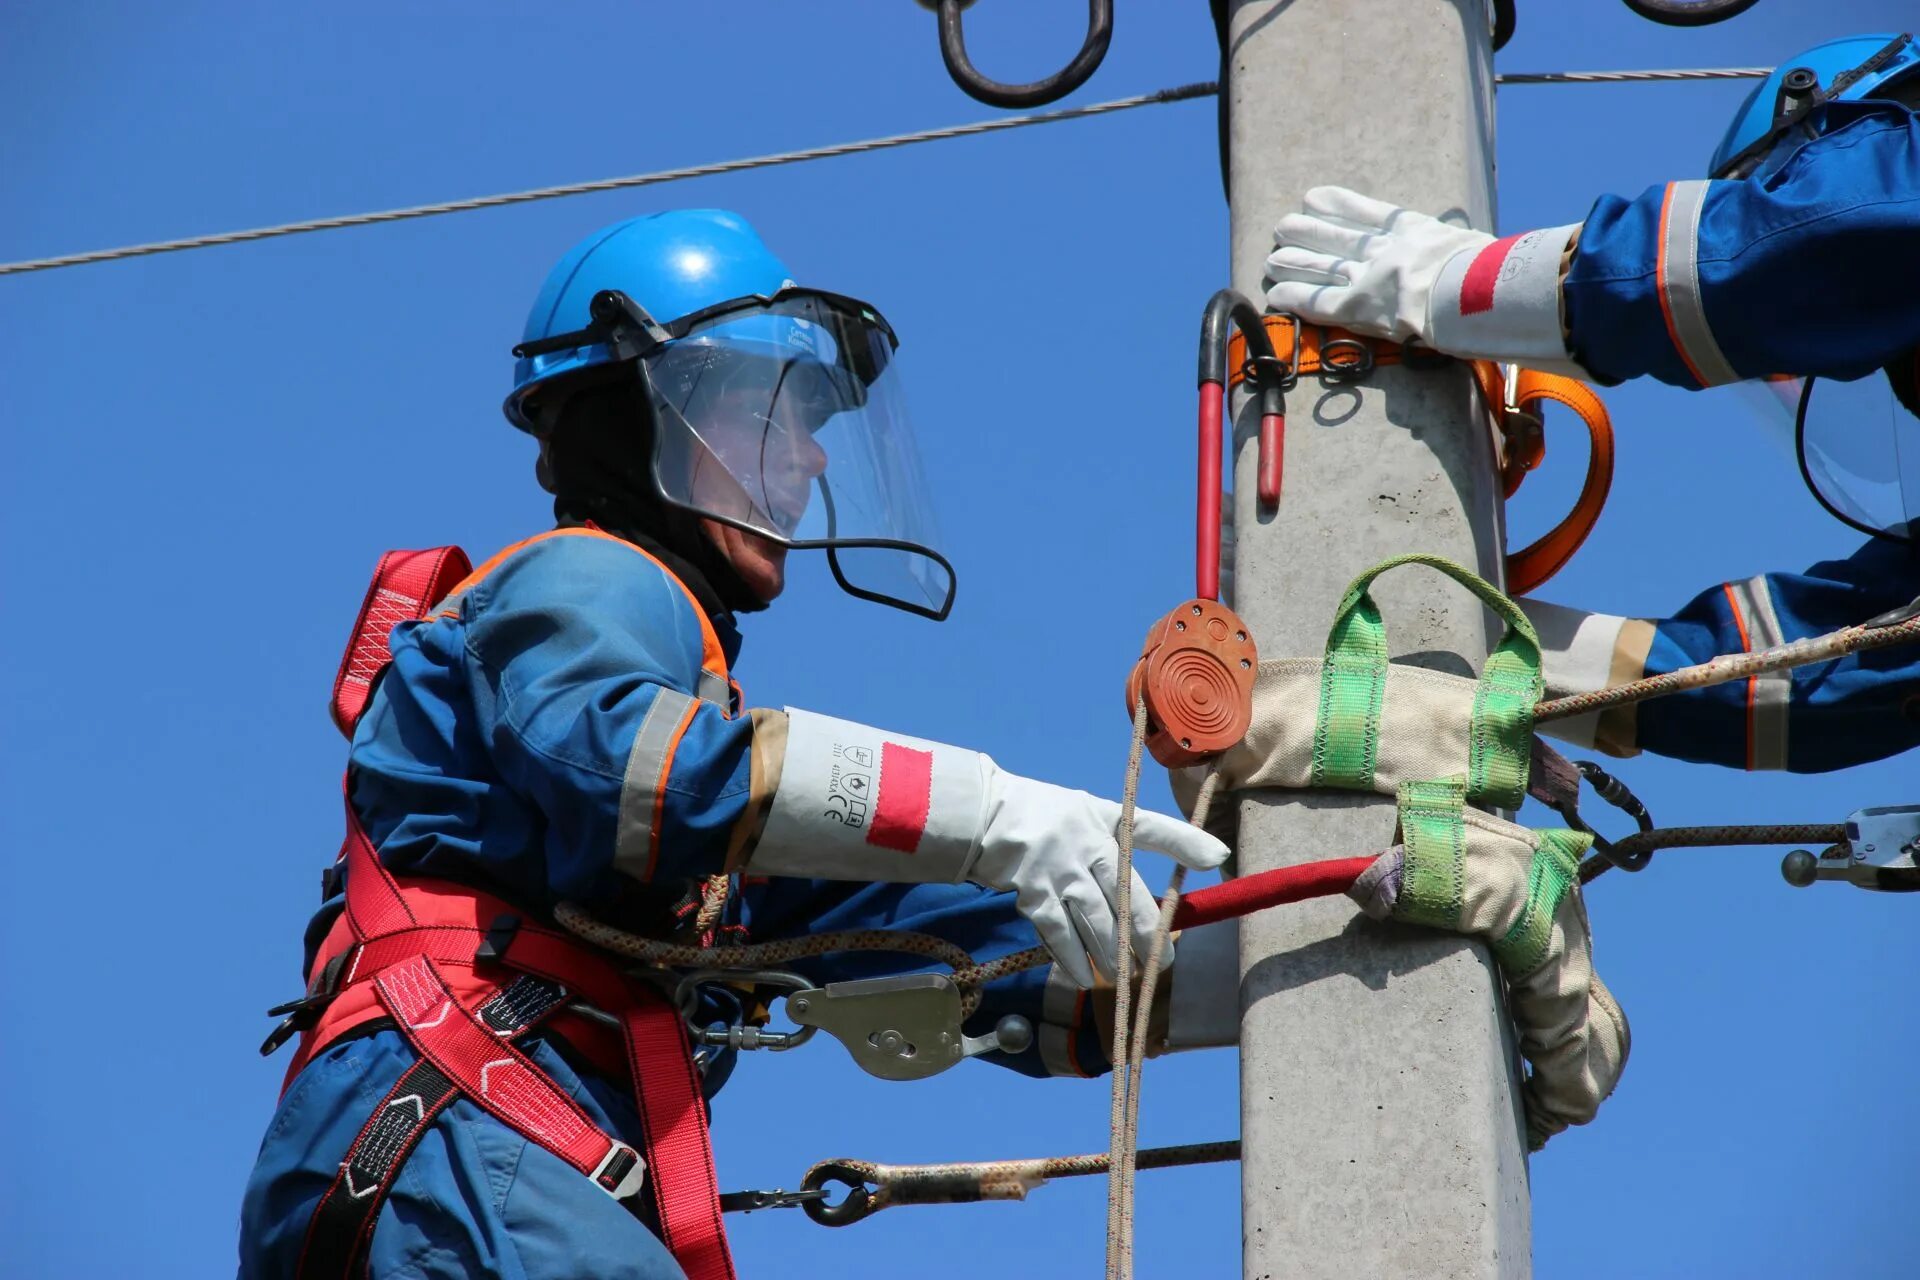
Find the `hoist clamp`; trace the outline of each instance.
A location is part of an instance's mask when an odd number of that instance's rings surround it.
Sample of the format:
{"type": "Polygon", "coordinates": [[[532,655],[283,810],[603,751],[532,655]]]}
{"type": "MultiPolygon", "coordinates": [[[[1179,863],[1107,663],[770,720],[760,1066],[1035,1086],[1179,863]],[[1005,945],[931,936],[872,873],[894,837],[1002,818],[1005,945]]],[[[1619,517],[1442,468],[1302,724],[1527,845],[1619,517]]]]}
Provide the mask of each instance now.
{"type": "Polygon", "coordinates": [[[1144,701],[1148,724],[1147,748],[1157,761],[1170,768],[1197,764],[1232,747],[1244,737],[1250,723],[1258,651],[1245,622],[1220,599],[1225,416],[1230,349],[1239,350],[1242,377],[1251,377],[1259,393],[1257,484],[1260,507],[1269,511],[1278,502],[1283,470],[1285,390],[1298,376],[1281,362],[1254,305],[1233,289],[1215,292],[1204,312],[1198,364],[1198,480],[1196,514],[1196,595],[1151,625],[1125,687],[1128,715],[1144,701]]]}
{"type": "Polygon", "coordinates": [[[1887,892],[1920,891],[1920,805],[1869,807],[1853,813],[1847,821],[1845,839],[1816,855],[1808,849],[1795,849],[1782,860],[1782,877],[1796,887],[1806,887],[1820,880],[1842,880],[1863,889],[1887,892]]]}
{"type": "Polygon", "coordinates": [[[803,1045],[821,1030],[839,1041],[867,1073],[888,1080],[920,1080],[937,1074],[962,1061],[986,1052],[1020,1053],[1031,1045],[1034,1031],[1028,1019],[1015,1015],[1002,1017],[990,1033],[973,1037],[964,1033],[960,990],[951,978],[941,974],[911,974],[815,985],[785,970],[705,970],[690,972],[681,978],[674,993],[694,1043],[701,1047],[782,1051],[803,1045]],[[783,989],[786,1015],[798,1029],[773,1032],[741,1021],[710,1025],[699,1016],[701,991],[714,986],[737,992],[783,989]]]}

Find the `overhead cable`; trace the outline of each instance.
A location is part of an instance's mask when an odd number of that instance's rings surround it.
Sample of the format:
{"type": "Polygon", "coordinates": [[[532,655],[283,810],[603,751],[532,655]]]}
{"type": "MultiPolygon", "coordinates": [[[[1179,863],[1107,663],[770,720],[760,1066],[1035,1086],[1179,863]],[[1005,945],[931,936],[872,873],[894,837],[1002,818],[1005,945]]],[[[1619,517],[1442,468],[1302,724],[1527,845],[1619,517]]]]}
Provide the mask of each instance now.
{"type": "MultiPolygon", "coordinates": [[[[619,177],[379,211],[333,217],[0,264],[0,277],[332,230],[409,220],[595,193],[629,189],[849,155],[1102,115],[1142,107],[1218,95],[1219,83],[1207,80],[1151,93],[1051,111],[1005,117],[869,139],[619,177]]],[[[1512,73],[1495,77],[1501,84],[1600,83],[1758,78],[1771,74],[1769,67],[1604,72],[1512,73]]]]}

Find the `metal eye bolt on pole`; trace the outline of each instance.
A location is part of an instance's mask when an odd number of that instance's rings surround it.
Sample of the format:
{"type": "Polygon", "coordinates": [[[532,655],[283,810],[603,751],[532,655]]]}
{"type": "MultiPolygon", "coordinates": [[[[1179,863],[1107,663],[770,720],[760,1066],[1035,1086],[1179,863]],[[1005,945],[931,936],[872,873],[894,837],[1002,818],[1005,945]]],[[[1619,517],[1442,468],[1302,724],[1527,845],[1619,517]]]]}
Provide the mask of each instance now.
{"type": "MultiPolygon", "coordinates": [[[[1337,897],[1242,920],[1241,1081],[1244,1275],[1250,1280],[1290,1277],[1522,1277],[1530,1274],[1530,1200],[1513,1047],[1494,963],[1478,943],[1366,921],[1337,897]]],[[[1274,222],[1314,185],[1336,183],[1492,230],[1494,93],[1488,0],[1233,0],[1228,27],[1228,115],[1233,287],[1259,298],[1274,222]]],[[[1409,550],[1440,553],[1501,582],[1501,510],[1491,435],[1467,368],[1380,367],[1356,387],[1323,388],[1306,378],[1289,399],[1284,490],[1274,516],[1255,511],[1257,403],[1243,393],[1236,407],[1235,508],[1237,530],[1235,606],[1260,638],[1263,655],[1319,656],[1342,589],[1364,567],[1409,550]]],[[[1265,791],[1240,799],[1241,873],[1390,844],[1396,813],[1388,797],[1265,791]]],[[[1413,572],[1384,579],[1377,593],[1400,659],[1468,675],[1480,669],[1498,632],[1478,602],[1437,575],[1413,572]]]]}

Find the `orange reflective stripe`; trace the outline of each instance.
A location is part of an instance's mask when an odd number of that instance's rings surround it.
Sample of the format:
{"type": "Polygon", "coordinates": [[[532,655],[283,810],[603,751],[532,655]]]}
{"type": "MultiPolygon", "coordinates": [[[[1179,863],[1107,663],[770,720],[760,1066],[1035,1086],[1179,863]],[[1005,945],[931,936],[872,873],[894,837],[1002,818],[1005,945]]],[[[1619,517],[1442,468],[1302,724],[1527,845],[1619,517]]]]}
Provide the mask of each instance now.
{"type": "MultiPolygon", "coordinates": [[[[700,628],[703,648],[701,670],[722,688],[729,687],[730,679],[725,653],[706,613],[688,587],[664,563],[640,546],[598,528],[584,527],[549,530],[512,544],[489,558],[453,587],[433,617],[438,619],[457,613],[459,595],[485,578],[512,556],[537,543],[552,538],[570,536],[597,538],[618,544],[642,556],[660,570],[680,591],[692,610],[700,628]]],[[[731,710],[722,702],[720,707],[724,715],[731,710]]]]}
{"type": "Polygon", "coordinates": [[[653,806],[647,863],[643,881],[651,884],[657,870],[660,837],[663,827],[664,807],[671,770],[678,748],[701,705],[698,701],[689,701],[674,730],[661,758],[653,796],[653,806]]]}

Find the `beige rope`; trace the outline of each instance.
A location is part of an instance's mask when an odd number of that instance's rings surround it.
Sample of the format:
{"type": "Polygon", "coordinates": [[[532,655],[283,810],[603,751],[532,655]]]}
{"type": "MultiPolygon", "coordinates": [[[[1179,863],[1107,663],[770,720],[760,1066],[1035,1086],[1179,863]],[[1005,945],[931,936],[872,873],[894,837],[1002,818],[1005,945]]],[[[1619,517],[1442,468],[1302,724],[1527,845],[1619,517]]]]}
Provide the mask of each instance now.
{"type": "Polygon", "coordinates": [[[1774,671],[1835,659],[1846,655],[1920,641],[1920,616],[1888,625],[1863,624],[1756,652],[1718,656],[1703,663],[1660,675],[1539,703],[1534,712],[1538,724],[1774,671]]]}
{"type": "Polygon", "coordinates": [[[1137,1088],[1130,1042],[1132,985],[1132,924],[1131,897],[1134,827],[1143,747],[1149,722],[1143,695],[1136,699],[1119,825],[1115,914],[1115,996],[1110,1061],[1110,1112],[1107,1280],[1128,1280],[1132,1272],[1131,1233],[1131,1208],[1126,1195],[1127,1118],[1130,1094],[1137,1088]]]}

